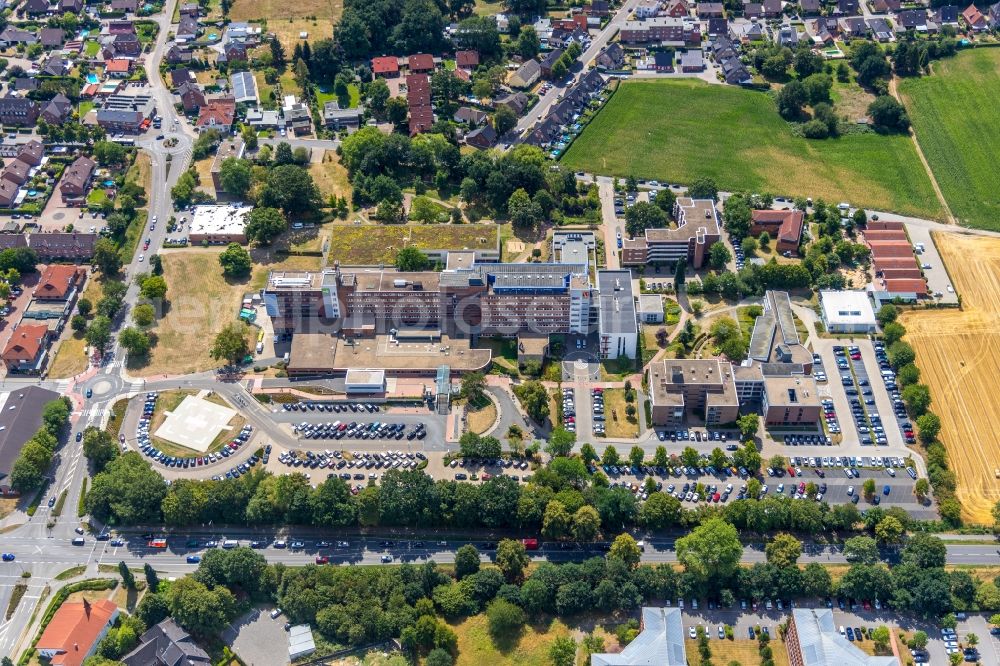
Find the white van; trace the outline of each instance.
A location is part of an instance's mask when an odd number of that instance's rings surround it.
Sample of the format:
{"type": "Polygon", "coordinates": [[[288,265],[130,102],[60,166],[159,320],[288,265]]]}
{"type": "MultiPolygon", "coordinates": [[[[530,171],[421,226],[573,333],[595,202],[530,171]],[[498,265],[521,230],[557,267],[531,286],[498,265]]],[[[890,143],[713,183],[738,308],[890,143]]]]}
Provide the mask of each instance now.
{"type": "Polygon", "coordinates": [[[222,548],[227,549],[233,549],[239,546],[239,542],[236,540],[224,540],[222,543],[222,548]]]}

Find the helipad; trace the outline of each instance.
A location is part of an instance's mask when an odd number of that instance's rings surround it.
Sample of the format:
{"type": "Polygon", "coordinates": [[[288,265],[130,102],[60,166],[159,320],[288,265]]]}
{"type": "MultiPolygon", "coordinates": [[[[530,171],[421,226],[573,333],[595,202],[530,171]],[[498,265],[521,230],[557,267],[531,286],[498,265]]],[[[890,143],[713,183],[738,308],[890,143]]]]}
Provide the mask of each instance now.
{"type": "Polygon", "coordinates": [[[201,452],[206,452],[218,435],[229,427],[229,423],[238,414],[235,410],[195,396],[187,396],[174,411],[168,413],[164,422],[155,432],[155,436],[179,445],[201,452]]]}

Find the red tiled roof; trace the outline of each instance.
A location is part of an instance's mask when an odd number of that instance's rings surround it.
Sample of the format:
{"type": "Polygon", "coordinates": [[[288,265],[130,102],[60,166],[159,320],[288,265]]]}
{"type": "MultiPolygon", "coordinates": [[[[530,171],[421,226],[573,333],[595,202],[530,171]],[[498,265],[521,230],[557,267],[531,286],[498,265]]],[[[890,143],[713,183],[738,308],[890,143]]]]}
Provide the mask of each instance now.
{"type": "Polygon", "coordinates": [[[900,257],[913,256],[913,249],[907,241],[901,241],[890,240],[888,241],[873,241],[868,243],[871,249],[873,256],[877,259],[883,257],[900,257]]]}
{"type": "Polygon", "coordinates": [[[128,59],[112,59],[106,63],[105,69],[107,73],[128,73],[130,70],[132,61],[128,59]]]}
{"type": "Polygon", "coordinates": [[[429,71],[434,69],[434,64],[433,57],[429,54],[416,54],[408,57],[408,67],[411,72],[416,71],[429,71]]]}
{"type": "Polygon", "coordinates": [[[109,600],[103,599],[92,603],[63,603],[47,626],[36,646],[38,650],[60,650],[49,662],[54,666],[80,666],[91,648],[118,610],[117,606],[109,600]]]}
{"type": "Polygon", "coordinates": [[[876,271],[880,271],[888,269],[909,268],[916,264],[916,259],[911,257],[879,257],[874,262],[874,267],[876,271]]]}
{"type": "Polygon", "coordinates": [[[200,127],[205,126],[219,126],[228,127],[232,125],[235,117],[235,100],[231,99],[214,99],[207,102],[207,104],[201,107],[198,120],[196,124],[200,127]]]}
{"type": "Polygon", "coordinates": [[[893,279],[922,279],[923,277],[919,268],[914,264],[909,267],[901,268],[890,268],[881,270],[881,277],[886,280],[893,279]]]}
{"type": "Polygon", "coordinates": [[[479,65],[479,55],[477,51],[471,50],[460,50],[456,52],[456,64],[458,68],[473,68],[479,65]]]}
{"type": "Polygon", "coordinates": [[[865,231],[864,236],[867,241],[883,241],[894,240],[907,241],[907,238],[903,230],[894,230],[896,229],[882,230],[877,229],[875,230],[869,230],[865,231]]]}
{"type": "Polygon", "coordinates": [[[797,244],[801,235],[804,215],[802,211],[794,210],[753,210],[752,215],[753,223],[763,226],[769,226],[780,225],[777,234],[778,240],[797,244]]]}
{"type": "Polygon", "coordinates": [[[48,327],[43,324],[19,324],[14,330],[1,356],[4,361],[31,361],[36,358],[48,334],[48,327]]]}
{"type": "Polygon", "coordinates": [[[34,292],[35,298],[52,299],[64,299],[78,279],[79,270],[77,266],[61,264],[50,264],[42,273],[34,292]]]}
{"type": "Polygon", "coordinates": [[[903,278],[901,279],[892,279],[884,280],[885,291],[892,293],[915,293],[918,295],[927,295],[927,287],[926,282],[922,279],[909,279],[903,278]]]}
{"type": "Polygon", "coordinates": [[[384,56],[380,57],[376,57],[372,59],[372,69],[374,74],[398,73],[399,69],[398,62],[396,57],[388,56],[384,56]]]}

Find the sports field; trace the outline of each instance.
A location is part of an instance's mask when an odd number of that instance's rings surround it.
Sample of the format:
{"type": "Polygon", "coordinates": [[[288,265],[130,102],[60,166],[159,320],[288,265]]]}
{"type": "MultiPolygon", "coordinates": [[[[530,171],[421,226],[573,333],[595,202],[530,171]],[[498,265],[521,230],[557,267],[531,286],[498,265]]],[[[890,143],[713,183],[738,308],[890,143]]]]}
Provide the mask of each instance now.
{"type": "Polygon", "coordinates": [[[908,332],[906,338],[916,350],[922,381],[930,385],[932,398],[931,410],[941,417],[942,425],[940,438],[948,450],[950,464],[958,479],[957,495],[962,505],[964,520],[986,524],[992,523],[990,510],[1000,497],[1000,479],[995,478],[995,470],[1000,467],[1000,435],[995,424],[1000,423],[1000,402],[995,399],[997,378],[1000,374],[1000,239],[961,236],[956,234],[934,234],[934,240],[958,292],[962,297],[962,310],[928,310],[903,313],[902,321],[908,332]]]}
{"type": "Polygon", "coordinates": [[[846,201],[877,209],[935,218],[943,214],[909,137],[863,134],[822,141],[810,141],[793,135],[790,126],[778,115],[771,97],[764,93],[688,80],[626,81],[566,153],[562,161],[574,170],[688,183],[702,176],[712,177],[722,190],[754,190],[789,196],[807,196],[832,202],[846,201]]]}
{"type": "Polygon", "coordinates": [[[934,62],[932,75],[920,78],[904,79],[899,86],[920,145],[949,206],[961,224],[981,228],[1000,230],[1000,171],[996,167],[996,155],[1000,154],[1000,108],[995,101],[1000,90],[1000,51],[993,49],[977,49],[963,52],[952,58],[934,62]]]}

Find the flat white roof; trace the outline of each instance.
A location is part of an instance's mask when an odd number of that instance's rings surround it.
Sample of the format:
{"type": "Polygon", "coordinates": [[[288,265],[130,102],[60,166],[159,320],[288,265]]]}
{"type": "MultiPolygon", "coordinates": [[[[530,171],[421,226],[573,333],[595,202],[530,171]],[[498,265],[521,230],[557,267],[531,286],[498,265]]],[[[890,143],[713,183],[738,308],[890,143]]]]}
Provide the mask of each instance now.
{"type": "Polygon", "coordinates": [[[866,291],[820,291],[820,298],[825,320],[830,325],[866,324],[874,326],[876,322],[873,308],[866,291]]]}
{"type": "Polygon", "coordinates": [[[349,390],[353,387],[385,387],[385,369],[348,369],[346,374],[345,387],[349,390]]]}
{"type": "Polygon", "coordinates": [[[639,310],[640,314],[655,313],[663,314],[664,304],[664,297],[660,294],[641,294],[638,299],[639,303],[639,310]]]}
{"type": "Polygon", "coordinates": [[[233,205],[205,205],[195,206],[190,227],[190,234],[240,234],[244,233],[247,220],[253,206],[233,205]]]}

